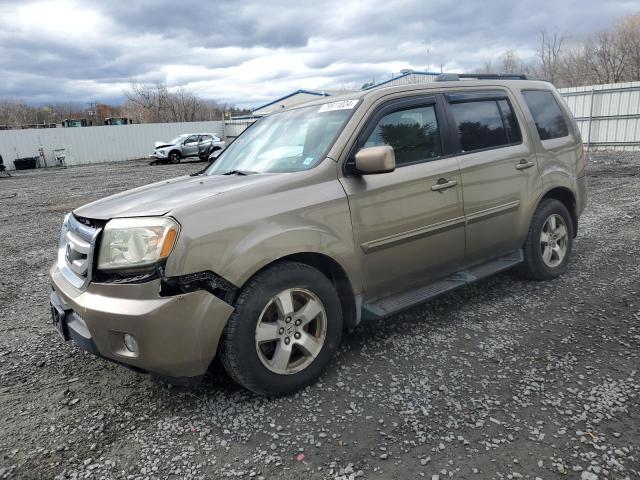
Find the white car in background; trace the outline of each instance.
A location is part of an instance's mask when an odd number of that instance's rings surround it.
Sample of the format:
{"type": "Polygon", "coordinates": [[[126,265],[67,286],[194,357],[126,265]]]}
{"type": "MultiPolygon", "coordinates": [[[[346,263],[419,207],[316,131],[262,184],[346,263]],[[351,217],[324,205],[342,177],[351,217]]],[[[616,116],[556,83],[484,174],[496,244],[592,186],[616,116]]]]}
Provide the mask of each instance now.
{"type": "Polygon", "coordinates": [[[177,164],[184,158],[192,158],[197,157],[205,162],[210,156],[221,152],[226,147],[226,142],[214,134],[208,133],[181,134],[169,142],[156,141],[154,151],[149,157],[153,159],[153,163],[166,163],[177,164]]]}

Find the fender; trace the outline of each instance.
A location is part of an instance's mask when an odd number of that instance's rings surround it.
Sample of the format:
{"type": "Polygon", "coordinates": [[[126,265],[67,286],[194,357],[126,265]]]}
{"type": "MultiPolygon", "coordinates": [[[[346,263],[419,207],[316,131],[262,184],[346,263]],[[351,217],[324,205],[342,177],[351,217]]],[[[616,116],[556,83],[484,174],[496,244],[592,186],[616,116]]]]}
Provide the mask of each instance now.
{"type": "Polygon", "coordinates": [[[358,270],[351,259],[355,257],[353,250],[353,242],[348,242],[331,232],[320,228],[299,227],[294,229],[269,235],[254,235],[239,243],[236,249],[230,253],[221,266],[221,275],[231,281],[238,286],[244,285],[253,275],[266,266],[282,258],[297,254],[312,253],[330,257],[345,271],[354,291],[360,291],[358,270]]]}
{"type": "Polygon", "coordinates": [[[173,215],[182,226],[178,242],[166,265],[166,275],[176,276],[209,270],[238,287],[242,287],[250,277],[270,263],[287,256],[304,253],[321,254],[334,260],[345,272],[356,295],[363,290],[355,248],[349,207],[345,193],[335,175],[336,164],[329,160],[324,174],[321,169],[316,175],[325,175],[327,180],[310,182],[301,178],[303,173],[262,179],[248,188],[240,188],[203,200],[200,208],[181,209],[173,215]],[[306,184],[297,188],[297,181],[306,184]],[[278,182],[277,188],[270,184],[278,182]]]}

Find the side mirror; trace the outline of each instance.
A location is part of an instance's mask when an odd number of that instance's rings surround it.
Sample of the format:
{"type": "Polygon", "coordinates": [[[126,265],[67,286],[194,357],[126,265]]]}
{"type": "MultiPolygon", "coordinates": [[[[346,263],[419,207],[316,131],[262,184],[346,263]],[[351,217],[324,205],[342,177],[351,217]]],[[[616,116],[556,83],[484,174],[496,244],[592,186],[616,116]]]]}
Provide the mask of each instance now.
{"type": "Polygon", "coordinates": [[[356,170],[362,174],[373,174],[386,173],[394,171],[396,167],[394,150],[391,146],[383,145],[384,146],[379,146],[363,148],[355,154],[355,162],[356,170]]]}

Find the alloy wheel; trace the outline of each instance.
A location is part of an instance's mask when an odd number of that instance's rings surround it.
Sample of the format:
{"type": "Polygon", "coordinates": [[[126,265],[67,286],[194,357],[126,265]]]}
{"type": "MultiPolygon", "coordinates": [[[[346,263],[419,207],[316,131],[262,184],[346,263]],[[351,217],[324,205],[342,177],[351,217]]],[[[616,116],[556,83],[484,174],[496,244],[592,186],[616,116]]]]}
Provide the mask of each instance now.
{"type": "Polygon", "coordinates": [[[274,373],[288,375],[296,373],[304,369],[311,364],[321,351],[326,337],[327,327],[327,321],[325,309],[319,298],[311,291],[301,288],[293,288],[282,291],[271,299],[261,313],[256,326],[255,339],[256,350],[263,365],[274,373]]]}
{"type": "Polygon", "coordinates": [[[568,236],[568,230],[563,217],[557,214],[552,214],[547,219],[543,225],[540,238],[540,245],[543,262],[549,267],[554,268],[560,265],[566,256],[569,241],[568,236]]]}

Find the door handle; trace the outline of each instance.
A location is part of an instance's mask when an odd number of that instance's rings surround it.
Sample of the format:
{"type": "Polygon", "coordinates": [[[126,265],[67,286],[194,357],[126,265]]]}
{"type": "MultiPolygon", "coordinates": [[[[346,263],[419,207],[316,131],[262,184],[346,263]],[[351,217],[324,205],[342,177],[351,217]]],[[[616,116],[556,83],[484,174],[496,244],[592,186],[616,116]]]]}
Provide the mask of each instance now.
{"type": "Polygon", "coordinates": [[[515,168],[518,170],[524,170],[532,167],[535,165],[534,162],[528,162],[523,159],[523,160],[520,161],[520,163],[516,164],[515,168]]]}
{"type": "Polygon", "coordinates": [[[431,190],[434,191],[443,191],[449,188],[451,188],[457,185],[457,181],[453,180],[448,180],[444,178],[440,178],[437,183],[431,186],[431,190]]]}

